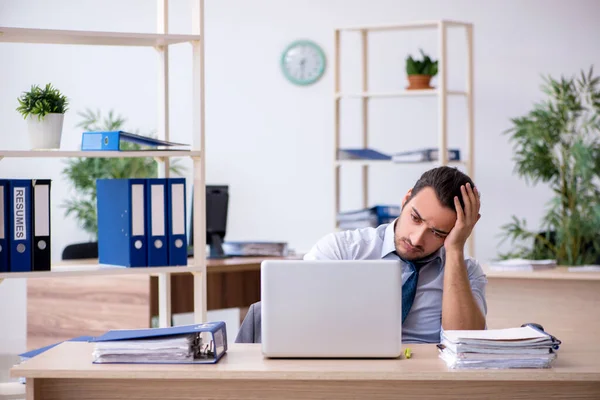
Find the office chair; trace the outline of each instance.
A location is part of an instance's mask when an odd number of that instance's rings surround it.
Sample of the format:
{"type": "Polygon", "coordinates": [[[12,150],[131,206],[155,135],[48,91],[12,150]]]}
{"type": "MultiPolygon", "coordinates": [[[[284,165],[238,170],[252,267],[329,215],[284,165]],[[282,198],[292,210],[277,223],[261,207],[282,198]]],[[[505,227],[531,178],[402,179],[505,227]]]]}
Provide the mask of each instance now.
{"type": "Polygon", "coordinates": [[[62,253],[62,260],[85,259],[89,259],[98,258],[98,242],[89,242],[87,243],[80,243],[69,245],[65,247],[62,253]]]}

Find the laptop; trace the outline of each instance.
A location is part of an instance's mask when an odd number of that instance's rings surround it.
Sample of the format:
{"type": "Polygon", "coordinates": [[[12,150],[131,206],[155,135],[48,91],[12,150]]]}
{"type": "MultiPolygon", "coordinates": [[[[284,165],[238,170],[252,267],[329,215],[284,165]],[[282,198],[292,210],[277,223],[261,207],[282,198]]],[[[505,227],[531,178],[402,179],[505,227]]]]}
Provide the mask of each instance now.
{"type": "Polygon", "coordinates": [[[400,261],[379,260],[310,261],[306,260],[268,260],[261,263],[262,353],[267,358],[395,358],[401,355],[402,278],[400,261]]]}

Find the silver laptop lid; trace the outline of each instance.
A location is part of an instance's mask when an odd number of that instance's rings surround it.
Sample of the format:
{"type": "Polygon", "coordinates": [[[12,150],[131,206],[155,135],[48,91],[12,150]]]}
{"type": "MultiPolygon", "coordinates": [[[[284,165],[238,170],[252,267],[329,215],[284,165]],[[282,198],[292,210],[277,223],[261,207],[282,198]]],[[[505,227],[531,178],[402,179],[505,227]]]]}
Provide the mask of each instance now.
{"type": "Polygon", "coordinates": [[[398,357],[401,351],[402,280],[400,262],[387,260],[349,260],[339,261],[272,260],[261,263],[262,340],[262,353],[268,357],[398,357]]]}

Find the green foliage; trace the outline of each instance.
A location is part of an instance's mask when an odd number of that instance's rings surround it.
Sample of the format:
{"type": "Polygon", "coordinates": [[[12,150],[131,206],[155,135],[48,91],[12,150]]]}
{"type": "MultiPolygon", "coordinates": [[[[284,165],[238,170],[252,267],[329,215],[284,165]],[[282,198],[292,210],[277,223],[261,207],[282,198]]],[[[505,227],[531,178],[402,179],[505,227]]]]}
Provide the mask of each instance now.
{"type": "MultiPolygon", "coordinates": [[[[66,209],[66,216],[73,214],[79,222],[81,228],[90,234],[93,239],[97,238],[96,184],[96,179],[141,178],[148,178],[157,177],[158,173],[157,161],[149,157],[147,158],[83,158],[69,159],[66,166],[62,172],[70,182],[76,191],[76,195],[65,201],[62,206],[66,209]]],[[[126,121],[122,116],[114,114],[112,109],[104,119],[99,110],[95,113],[88,109],[77,114],[84,119],[77,126],[83,128],[84,131],[106,131],[121,130],[126,121]]],[[[175,160],[171,160],[170,171],[175,175],[182,175],[184,169],[175,160]]],[[[122,150],[140,150],[142,146],[132,143],[122,142],[121,146],[122,150]]]]}
{"type": "Polygon", "coordinates": [[[406,71],[408,75],[429,75],[433,77],[437,74],[438,70],[438,60],[434,61],[420,49],[420,52],[422,56],[422,60],[417,60],[413,59],[410,55],[406,58],[406,71]]]}
{"type": "Polygon", "coordinates": [[[49,82],[43,89],[36,85],[32,85],[31,90],[22,94],[18,99],[19,105],[16,110],[22,114],[25,120],[30,115],[37,115],[39,120],[43,119],[44,116],[50,113],[59,113],[64,114],[68,109],[68,99],[57,89],[52,86],[49,82]]]}
{"type": "Polygon", "coordinates": [[[503,258],[518,257],[537,259],[556,259],[560,265],[578,265],[595,263],[600,256],[600,192],[599,188],[600,166],[600,77],[594,77],[592,67],[587,74],[582,71],[580,78],[561,78],[557,80],[550,77],[544,78],[543,90],[549,98],[545,101],[534,105],[534,109],[524,116],[512,119],[512,128],[506,131],[514,145],[515,172],[529,184],[546,183],[552,189],[553,195],[546,207],[546,213],[542,221],[542,229],[546,234],[528,231],[525,221],[513,216],[512,221],[502,227],[504,240],[510,239],[515,246],[512,252],[499,255],[503,258]],[[522,243],[534,240],[534,246],[527,246],[522,243]]]}

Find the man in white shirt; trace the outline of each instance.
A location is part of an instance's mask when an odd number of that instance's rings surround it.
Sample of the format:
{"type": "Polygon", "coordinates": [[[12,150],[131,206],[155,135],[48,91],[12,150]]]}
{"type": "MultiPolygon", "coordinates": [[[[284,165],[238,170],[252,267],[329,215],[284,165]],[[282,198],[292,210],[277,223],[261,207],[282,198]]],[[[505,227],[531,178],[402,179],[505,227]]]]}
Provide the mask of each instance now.
{"type": "MultiPolygon", "coordinates": [[[[310,260],[400,259],[402,263],[403,299],[403,342],[439,343],[441,330],[466,329],[470,330],[485,329],[485,317],[487,310],[485,295],[487,280],[478,262],[471,258],[465,258],[464,249],[467,240],[480,217],[480,196],[471,179],[457,169],[443,166],[425,172],[403,198],[401,216],[389,224],[383,224],[376,228],[366,228],[329,234],[319,241],[303,258],[310,260]]],[[[256,303],[242,324],[236,342],[260,342],[260,305],[256,303]]]]}

